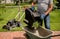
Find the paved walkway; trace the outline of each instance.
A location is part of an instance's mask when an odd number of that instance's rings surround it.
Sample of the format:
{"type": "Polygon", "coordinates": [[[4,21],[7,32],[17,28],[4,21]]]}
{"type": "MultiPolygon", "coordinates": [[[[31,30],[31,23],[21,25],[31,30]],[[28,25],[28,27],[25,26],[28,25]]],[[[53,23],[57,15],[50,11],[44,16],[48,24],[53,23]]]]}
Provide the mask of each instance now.
{"type": "MultiPolygon", "coordinates": [[[[26,39],[26,37],[24,35],[25,32],[23,31],[16,31],[12,32],[0,32],[0,39],[26,39]]],[[[55,31],[54,30],[53,35],[60,34],[60,31],[55,31]]],[[[57,37],[52,37],[52,39],[60,39],[60,36],[55,36],[57,37]]]]}
{"type": "MultiPolygon", "coordinates": [[[[53,35],[60,35],[60,31],[53,31],[53,35]]],[[[55,36],[53,37],[51,38],[53,39],[60,39],[60,36],[55,36]]]]}

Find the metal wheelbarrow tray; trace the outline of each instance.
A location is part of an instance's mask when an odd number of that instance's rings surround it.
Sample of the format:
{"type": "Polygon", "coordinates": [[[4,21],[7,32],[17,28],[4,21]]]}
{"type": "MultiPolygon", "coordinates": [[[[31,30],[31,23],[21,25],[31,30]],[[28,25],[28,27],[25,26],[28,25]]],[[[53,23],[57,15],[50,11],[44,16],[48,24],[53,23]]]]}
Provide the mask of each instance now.
{"type": "Polygon", "coordinates": [[[26,27],[22,28],[24,29],[26,33],[29,37],[28,39],[50,39],[50,36],[52,36],[52,32],[50,30],[42,28],[43,27],[40,27],[34,30],[29,29],[26,27]]]}

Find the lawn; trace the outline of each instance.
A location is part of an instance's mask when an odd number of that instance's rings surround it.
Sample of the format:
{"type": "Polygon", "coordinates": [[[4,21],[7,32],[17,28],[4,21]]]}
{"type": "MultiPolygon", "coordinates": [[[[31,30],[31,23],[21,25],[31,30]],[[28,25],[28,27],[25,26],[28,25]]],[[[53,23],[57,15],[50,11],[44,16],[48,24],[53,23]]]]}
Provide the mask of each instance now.
{"type": "MultiPolygon", "coordinates": [[[[18,14],[18,10],[20,9],[16,8],[0,8],[0,31],[7,31],[9,30],[2,29],[3,25],[4,25],[10,20],[14,19],[17,14],[18,14]]],[[[20,26],[18,29],[18,27],[13,29],[10,31],[20,30],[20,26]]],[[[20,16],[24,13],[23,12],[19,12],[21,13],[20,16]]],[[[18,18],[17,16],[16,20],[18,18]]],[[[22,23],[22,20],[21,21],[22,23]]]]}
{"type": "MultiPolygon", "coordinates": [[[[9,21],[7,20],[15,19],[13,18],[17,15],[18,11],[18,8],[0,8],[0,30],[1,32],[5,31],[9,31],[1,28],[4,26],[2,25],[4,25],[9,21]]],[[[59,32],[60,28],[60,10],[58,9],[55,10],[50,13],[50,22],[51,30],[58,30],[59,32]]],[[[14,28],[11,30],[10,31],[17,31],[18,29],[18,31],[23,29],[20,28],[22,27],[18,27],[14,28]]],[[[21,21],[20,19],[20,21],[23,27],[24,25],[25,27],[24,21],[23,23],[24,15],[21,21]]],[[[21,8],[20,13],[20,18],[24,12],[23,12],[21,8]]]]}
{"type": "Polygon", "coordinates": [[[60,28],[60,10],[58,9],[55,10],[50,13],[50,20],[51,30],[58,30],[59,32],[60,28]]]}

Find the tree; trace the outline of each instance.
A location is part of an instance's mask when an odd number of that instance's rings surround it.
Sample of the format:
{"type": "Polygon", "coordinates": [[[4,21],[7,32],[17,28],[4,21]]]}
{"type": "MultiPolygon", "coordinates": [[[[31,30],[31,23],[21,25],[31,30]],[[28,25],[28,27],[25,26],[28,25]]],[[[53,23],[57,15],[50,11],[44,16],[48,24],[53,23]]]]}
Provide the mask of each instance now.
{"type": "Polygon", "coordinates": [[[19,1],[22,3],[22,0],[15,0],[14,1],[15,5],[18,5],[19,3],[19,1]]]}
{"type": "Polygon", "coordinates": [[[19,1],[22,3],[22,0],[19,1]]]}
{"type": "Polygon", "coordinates": [[[19,1],[20,0],[13,0],[15,5],[18,5],[19,1]]]}
{"type": "Polygon", "coordinates": [[[56,4],[59,10],[60,8],[60,0],[57,0],[57,4],[56,4]]]}
{"type": "Polygon", "coordinates": [[[1,2],[1,0],[0,0],[0,4],[1,2]]]}

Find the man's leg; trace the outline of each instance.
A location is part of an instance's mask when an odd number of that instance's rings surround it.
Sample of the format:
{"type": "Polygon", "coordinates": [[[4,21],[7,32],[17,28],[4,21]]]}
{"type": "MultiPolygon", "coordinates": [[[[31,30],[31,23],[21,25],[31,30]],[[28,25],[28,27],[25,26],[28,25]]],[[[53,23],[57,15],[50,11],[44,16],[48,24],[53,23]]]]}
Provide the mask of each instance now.
{"type": "MultiPolygon", "coordinates": [[[[50,18],[49,14],[45,16],[44,20],[45,28],[50,30],[50,18]]],[[[47,38],[50,39],[51,39],[51,37],[47,38]]]]}
{"type": "Polygon", "coordinates": [[[40,18],[38,22],[40,26],[42,26],[45,15],[46,14],[41,13],[40,18]]]}
{"type": "Polygon", "coordinates": [[[49,13],[46,17],[45,15],[44,21],[45,27],[46,29],[50,29],[50,18],[49,13]]]}

